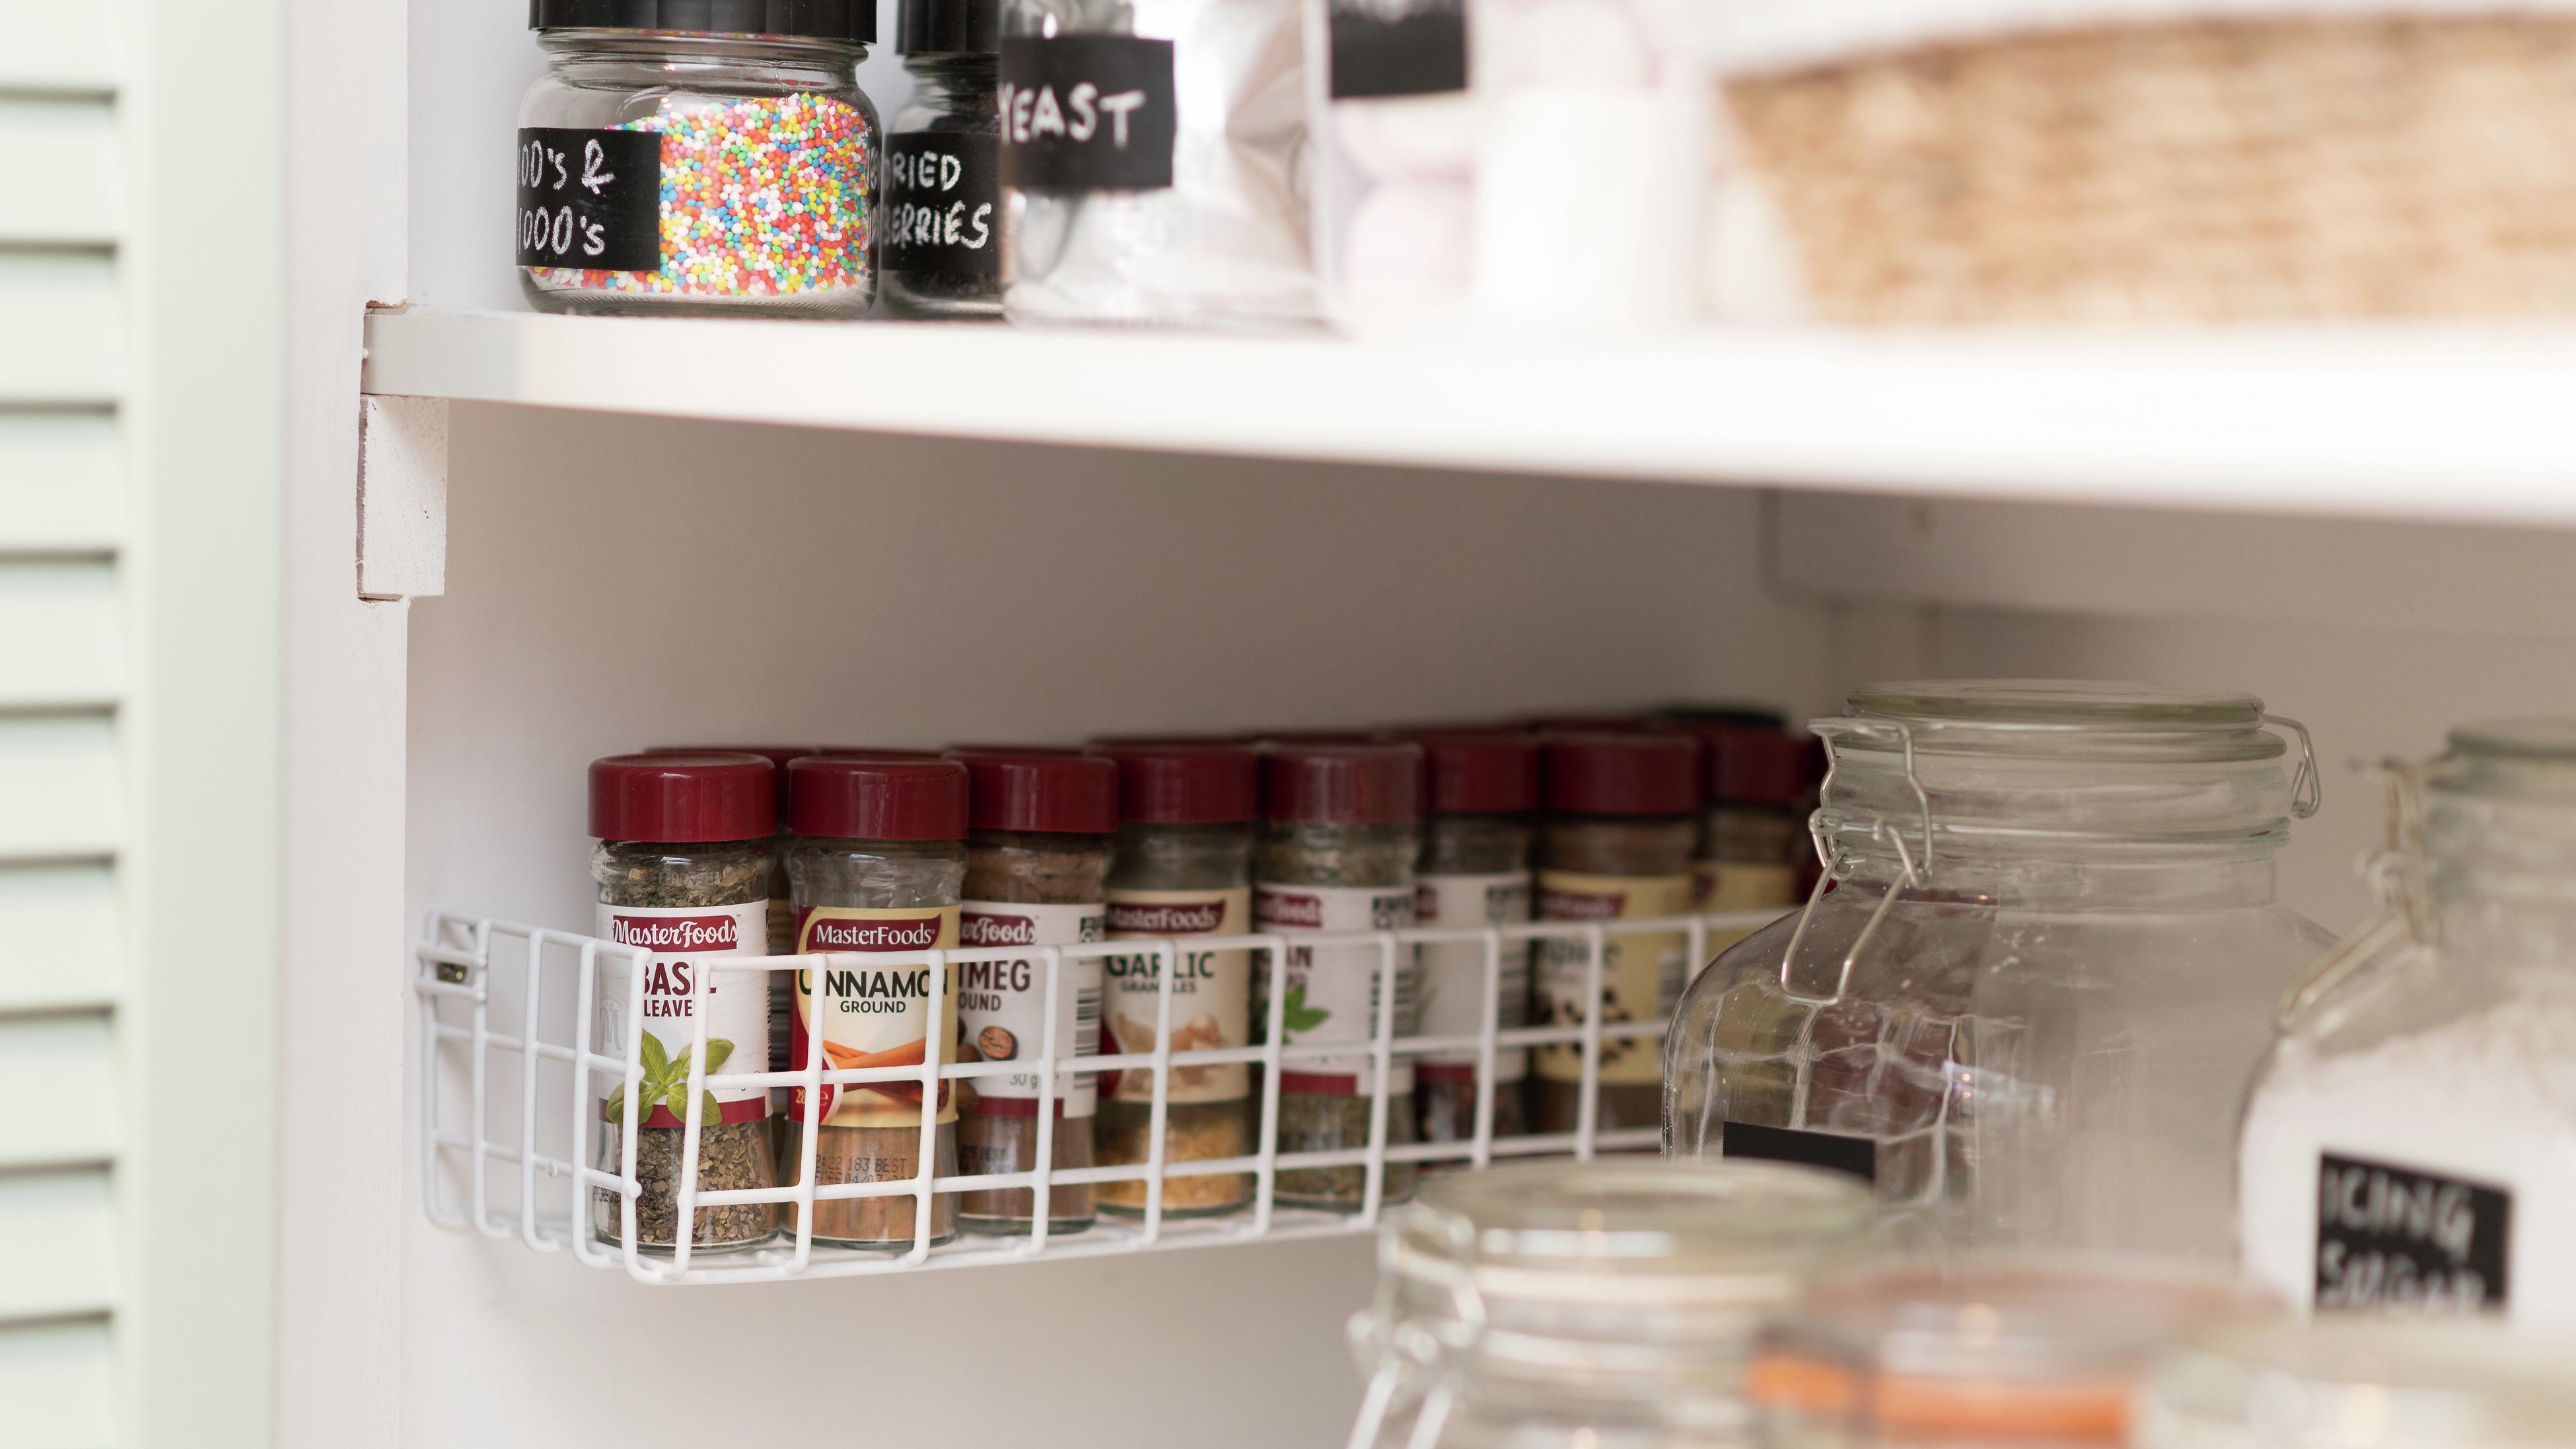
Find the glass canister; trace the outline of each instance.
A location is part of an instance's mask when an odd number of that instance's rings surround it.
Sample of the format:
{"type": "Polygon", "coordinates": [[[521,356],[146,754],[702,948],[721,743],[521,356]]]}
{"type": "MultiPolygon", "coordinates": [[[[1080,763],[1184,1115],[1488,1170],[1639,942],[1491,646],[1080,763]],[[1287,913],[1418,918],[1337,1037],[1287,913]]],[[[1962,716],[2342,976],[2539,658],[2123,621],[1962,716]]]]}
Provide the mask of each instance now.
{"type": "Polygon", "coordinates": [[[2366,866],[2384,905],[2372,921],[2320,962],[2285,1008],[2281,1033],[2247,1101],[2238,1159],[2239,1229],[2247,1270],[2304,1306],[2327,1310],[2503,1313],[2516,1322],[2576,1328],[2576,1250],[2559,1226],[2576,1212],[2576,718],[2496,722],[2454,730],[2447,755],[2429,763],[2390,763],[2390,839],[2366,866]]]}
{"type": "Polygon", "coordinates": [[[2195,1335],[2160,1358],[2136,1404],[2133,1449],[2559,1449],[2576,1443],[2576,1387],[2567,1371],[2576,1361],[2576,1339],[2562,1332],[2510,1329],[2492,1322],[2348,1319],[2230,1326],[2195,1335]]]}
{"type": "MultiPolygon", "coordinates": [[[[1539,790],[1539,750],[1536,738],[1517,732],[1426,731],[1406,735],[1425,752],[1424,821],[1416,884],[1416,924],[1439,929],[1505,927],[1528,922],[1532,908],[1531,858],[1539,790]]],[[[1477,1037],[1490,1016],[1498,1031],[1519,1028],[1526,1023],[1530,987],[1528,943],[1505,940],[1497,953],[1491,1005],[1488,1001],[1486,945],[1473,940],[1425,943],[1418,948],[1417,1030],[1425,1037],[1477,1037]]],[[[1518,1136],[1528,1131],[1523,1099],[1530,1055],[1526,1048],[1498,1047],[1488,1069],[1478,1049],[1428,1051],[1416,1061],[1416,1104],[1426,1142],[1473,1142],[1481,1110],[1489,1110],[1492,1137],[1518,1136]],[[1480,1091],[1480,1072],[1490,1071],[1491,1092],[1480,1091]]]]}
{"type": "Polygon", "coordinates": [[[891,120],[886,145],[882,260],[886,301],[897,314],[921,317],[998,317],[1002,313],[1004,220],[999,156],[998,59],[1001,0],[900,0],[896,43],[913,84],[910,98],[891,120]]]}
{"type": "Polygon", "coordinates": [[[1672,1164],[1634,1158],[1526,1164],[1436,1176],[1382,1230],[1377,1302],[1352,1321],[1353,1348],[1370,1382],[1350,1444],[1372,1449],[1696,1449],[1754,1443],[1745,1376],[1757,1328],[1819,1271],[1878,1253],[1873,1203],[1859,1185],[1815,1169],[1764,1163],[1672,1164]]]}
{"type": "Polygon", "coordinates": [[[2266,1043],[2278,994],[2328,937],[2274,899],[2274,859],[2293,817],[2314,813],[2317,781],[2302,728],[2267,716],[2254,696],[2110,683],[1999,680],[1888,684],[1855,691],[1846,716],[1812,722],[1831,749],[1831,769],[1811,829],[1830,866],[1804,910],[1733,946],[1692,984],[1668,1039],[1665,1138],[1670,1155],[1784,1158],[1838,1167],[1873,1181],[1882,1204],[1924,1246],[2052,1248],[2223,1255],[2232,1247],[2230,1123],[2266,1043]],[[2292,776],[2274,723],[2299,733],[2302,755],[2292,776]]]}
{"type": "Polygon", "coordinates": [[[536,0],[531,13],[548,66],[521,101],[518,132],[516,261],[528,300],[543,310],[581,312],[857,315],[875,296],[873,217],[880,143],[877,115],[854,75],[876,33],[872,0],[802,0],[791,8],[753,0],[536,0]]]}

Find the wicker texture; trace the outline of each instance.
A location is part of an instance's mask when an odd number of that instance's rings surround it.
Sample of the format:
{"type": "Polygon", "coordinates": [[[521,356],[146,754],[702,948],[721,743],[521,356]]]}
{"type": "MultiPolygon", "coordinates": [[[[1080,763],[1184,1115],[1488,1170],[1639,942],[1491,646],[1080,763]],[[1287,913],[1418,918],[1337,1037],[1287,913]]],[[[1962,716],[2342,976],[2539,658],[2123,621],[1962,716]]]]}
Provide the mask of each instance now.
{"type": "Polygon", "coordinates": [[[2496,317],[2576,314],[2576,18],[2529,16],[2491,19],[2354,19],[2180,24],[2025,35],[1730,82],[1726,95],[1752,164],[1784,214],[1815,313],[1863,322],[2109,322],[2367,317],[2496,317]]]}

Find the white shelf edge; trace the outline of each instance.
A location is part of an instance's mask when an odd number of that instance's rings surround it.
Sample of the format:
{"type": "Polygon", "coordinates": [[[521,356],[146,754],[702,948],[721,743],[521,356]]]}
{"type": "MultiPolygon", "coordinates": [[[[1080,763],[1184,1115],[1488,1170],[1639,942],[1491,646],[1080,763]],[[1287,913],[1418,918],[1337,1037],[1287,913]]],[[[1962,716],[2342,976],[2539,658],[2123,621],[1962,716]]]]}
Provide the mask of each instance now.
{"type": "Polygon", "coordinates": [[[2144,333],[1717,331],[1626,342],[1478,338],[1354,343],[1316,334],[1255,337],[1123,330],[1047,331],[992,326],[610,318],[412,308],[370,316],[362,387],[367,393],[997,441],[1583,477],[2471,521],[2576,523],[2576,330],[2359,327],[2144,333]]]}

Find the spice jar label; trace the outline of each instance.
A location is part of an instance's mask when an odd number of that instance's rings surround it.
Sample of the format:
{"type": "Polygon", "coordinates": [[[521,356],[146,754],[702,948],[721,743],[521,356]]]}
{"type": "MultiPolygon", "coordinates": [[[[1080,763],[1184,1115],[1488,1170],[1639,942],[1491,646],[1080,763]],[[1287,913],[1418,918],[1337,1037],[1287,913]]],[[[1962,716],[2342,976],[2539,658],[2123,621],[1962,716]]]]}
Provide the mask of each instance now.
{"type": "MultiPolygon", "coordinates": [[[[1289,945],[1282,973],[1283,1044],[1370,1043],[1377,1037],[1384,959],[1380,946],[1366,942],[1324,946],[1289,945]]],[[[1255,915],[1260,928],[1292,936],[1306,932],[1391,931],[1414,925],[1416,900],[1414,887],[1342,887],[1262,884],[1256,886],[1255,915]]],[[[1372,1050],[1293,1059],[1281,1065],[1282,1091],[1325,1095],[1358,1095],[1374,1069],[1372,1050]]],[[[1396,949],[1393,965],[1393,1036],[1415,1035],[1417,972],[1414,947],[1396,949]]],[[[1401,1094],[1413,1090],[1413,1067],[1410,1058],[1395,1058],[1390,1065],[1388,1093],[1401,1094]]],[[[1255,1009],[1266,1021],[1266,1000],[1255,1009]]]]}
{"type": "MultiPolygon", "coordinates": [[[[1171,988],[1171,1046],[1174,1051],[1237,1049],[1249,1043],[1251,954],[1247,949],[1190,949],[1184,939],[1191,936],[1236,936],[1250,932],[1251,891],[1237,888],[1196,890],[1111,889],[1105,909],[1108,940],[1182,938],[1171,988]]],[[[1110,1053],[1152,1052],[1160,987],[1159,958],[1154,952],[1111,955],[1103,959],[1105,994],[1104,1050],[1110,1053]]],[[[1166,1101],[1177,1103],[1233,1101],[1249,1094],[1249,1067],[1242,1063],[1193,1064],[1174,1063],[1166,1101]]],[[[1114,1100],[1146,1102],[1153,1098],[1151,1071],[1101,1072],[1101,1086],[1114,1100]]]]}
{"type": "Polygon", "coordinates": [[[522,128],[517,135],[517,265],[533,267],[565,267],[604,271],[658,272],[661,266],[660,163],[662,136],[653,131],[522,128]]]}
{"type": "MultiPolygon", "coordinates": [[[[706,1013],[708,1073],[761,1071],[769,1059],[768,972],[714,969],[723,956],[756,957],[765,954],[766,901],[739,905],[653,908],[600,904],[595,909],[595,933],[602,939],[651,950],[644,977],[642,1031],[654,1041],[646,1052],[674,1065],[686,1063],[701,1003],[706,1013]]],[[[624,1053],[629,1029],[629,968],[623,960],[603,962],[596,995],[601,1048],[612,1055],[624,1053]]],[[[767,1088],[709,1086],[725,1123],[758,1122],[768,1115],[767,1088]]],[[[679,1127],[686,1121],[670,1104],[687,1105],[685,1065],[675,1083],[653,1102],[643,1126],[679,1127]]],[[[621,1116],[622,1086],[602,1097],[602,1115],[621,1116]]]]}
{"type": "MultiPolygon", "coordinates": [[[[797,971],[792,1050],[795,1069],[806,1066],[816,1022],[820,1021],[826,1071],[923,1065],[930,1040],[940,1042],[939,1061],[956,1061],[958,964],[950,962],[935,1022],[930,1003],[930,967],[924,964],[876,966],[858,962],[797,971]]],[[[798,953],[896,953],[955,948],[960,933],[958,906],[902,908],[797,907],[798,953]]],[[[916,1079],[821,1088],[820,1121],[835,1126],[919,1126],[923,1085],[916,1079]]],[[[957,1119],[952,1081],[939,1082],[936,1120],[944,1125],[957,1119]]],[[[805,1104],[801,1087],[790,1104],[801,1122],[805,1104]]]]}
{"type": "MultiPolygon", "coordinates": [[[[958,962],[960,1015],[966,1039],[959,1055],[969,1060],[1037,1062],[1045,1047],[1047,974],[1044,956],[1032,955],[1001,960],[958,962]]],[[[1106,925],[1103,905],[967,901],[961,906],[961,940],[965,947],[1042,946],[1101,941],[1106,925]]],[[[1099,1054],[1102,968],[1099,957],[1065,958],[1061,962],[1054,1044],[1059,1059],[1099,1054]]],[[[1042,1077],[1033,1071],[976,1079],[976,1116],[1036,1116],[1042,1077]]],[[[1055,1116],[1086,1119],[1096,1112],[1096,1090],[1091,1073],[1058,1072],[1055,1090],[1055,1116]]]]}
{"type": "Polygon", "coordinates": [[[889,271],[997,276],[1001,269],[999,139],[992,134],[928,131],[893,135],[887,144],[883,265],[889,271]]]}
{"type": "MultiPolygon", "coordinates": [[[[1678,931],[1609,936],[1604,945],[1602,1019],[1605,1023],[1647,1021],[1668,1015],[1679,998],[1687,976],[1687,935],[1678,931]]],[[[1633,877],[1542,870],[1538,879],[1540,919],[1554,921],[1606,921],[1679,915],[1689,911],[1694,887],[1692,876],[1633,877]]],[[[1580,939],[1548,939],[1537,943],[1533,1005],[1538,1024],[1562,1027],[1581,1026],[1587,1011],[1588,944],[1580,939]]],[[[1653,1083],[1662,1080],[1658,1044],[1653,1038],[1603,1038],[1600,1044],[1600,1080],[1612,1083],[1653,1083]]],[[[1540,1078],[1561,1081],[1581,1081],[1583,1053],[1581,1043],[1546,1044],[1536,1048],[1535,1067],[1540,1078]]]]}
{"type": "Polygon", "coordinates": [[[1329,0],[1330,94],[1333,100],[1439,94],[1468,89],[1469,51],[1465,0],[1329,0]]]}
{"type": "Polygon", "coordinates": [[[2441,1313],[2501,1312],[2509,1305],[2508,1250],[2513,1198],[2507,1189],[2399,1165],[2324,1154],[2319,1157],[2313,1293],[2317,1310],[2392,1310],[2441,1313]]]}
{"type": "Polygon", "coordinates": [[[1714,912],[1744,911],[1787,907],[1798,903],[1797,869],[1793,865],[1705,860],[1693,861],[1696,908],[1714,912]]]}
{"type": "Polygon", "coordinates": [[[1025,191],[1067,194],[1106,190],[1148,190],[1172,187],[1178,124],[1173,41],[1129,35],[1082,33],[1043,37],[1012,37],[1002,40],[999,65],[1003,179],[1008,186],[1025,191]]]}
{"type": "MultiPolygon", "coordinates": [[[[1481,1032],[1485,1015],[1486,948],[1481,942],[1426,943],[1418,948],[1420,986],[1418,1013],[1421,1034],[1428,1036],[1474,1036],[1481,1032]]],[[[1532,890],[1528,873],[1426,875],[1417,883],[1416,920],[1422,926],[1470,927],[1516,925],[1530,919],[1532,890]]],[[[1529,943],[1505,941],[1500,947],[1495,1015],[1498,1030],[1523,1026],[1529,992],[1529,943]]],[[[1474,1051],[1426,1053],[1418,1062],[1418,1075],[1426,1081],[1473,1082],[1478,1058],[1474,1051]]],[[[1527,1074],[1527,1049],[1505,1048],[1495,1052],[1495,1079],[1499,1082],[1519,1081],[1527,1074]]]]}

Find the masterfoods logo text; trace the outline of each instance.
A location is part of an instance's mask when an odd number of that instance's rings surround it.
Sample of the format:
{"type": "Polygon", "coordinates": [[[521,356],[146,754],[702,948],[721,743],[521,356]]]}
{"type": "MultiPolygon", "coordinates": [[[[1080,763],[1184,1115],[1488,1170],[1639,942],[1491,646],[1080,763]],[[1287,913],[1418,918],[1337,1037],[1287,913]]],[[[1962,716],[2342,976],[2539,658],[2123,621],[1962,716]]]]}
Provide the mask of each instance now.
{"type": "Polygon", "coordinates": [[[734,950],[738,943],[736,919],[727,915],[656,917],[615,915],[611,917],[612,939],[621,945],[642,947],[655,952],[697,952],[734,950]]]}
{"type": "Polygon", "coordinates": [[[936,916],[872,919],[823,918],[810,921],[805,946],[808,951],[850,950],[887,952],[931,949],[938,946],[943,918],[936,916]]]}
{"type": "Polygon", "coordinates": [[[1540,893],[1540,911],[1543,918],[1553,920],[1588,921],[1617,919],[1625,915],[1625,892],[1599,893],[1544,889],[1540,893]]]}
{"type": "Polygon", "coordinates": [[[1111,932],[1157,936],[1211,933],[1219,929],[1223,921],[1225,902],[1220,898],[1200,901],[1149,903],[1110,902],[1106,907],[1107,927],[1111,932]]]}
{"type": "Polygon", "coordinates": [[[961,939],[964,945],[971,947],[992,947],[1036,944],[1036,928],[1034,919],[1026,916],[974,913],[961,917],[961,939]]]}
{"type": "Polygon", "coordinates": [[[1315,895],[1265,890],[1259,893],[1256,904],[1256,917],[1260,924],[1310,928],[1320,928],[1323,924],[1323,901],[1315,895]]]}

